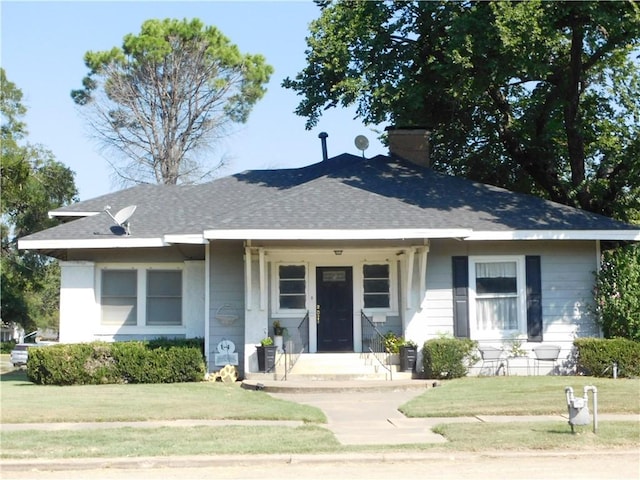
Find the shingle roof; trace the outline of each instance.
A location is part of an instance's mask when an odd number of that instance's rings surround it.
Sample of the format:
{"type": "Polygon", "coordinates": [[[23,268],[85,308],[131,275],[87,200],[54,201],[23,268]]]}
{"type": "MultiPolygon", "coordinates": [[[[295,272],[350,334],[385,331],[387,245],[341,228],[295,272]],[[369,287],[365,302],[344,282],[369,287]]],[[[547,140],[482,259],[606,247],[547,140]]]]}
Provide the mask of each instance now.
{"type": "Polygon", "coordinates": [[[97,215],[81,218],[29,236],[24,240],[63,240],[113,237],[113,221],[103,210],[108,203],[112,212],[131,204],[138,206],[131,220],[131,238],[161,238],[165,235],[201,234],[206,230],[256,229],[260,230],[403,229],[410,228],[433,229],[471,229],[475,231],[624,230],[637,231],[639,227],[622,223],[609,218],[523,194],[518,194],[496,187],[438,173],[428,169],[380,155],[371,159],[344,154],[319,163],[296,169],[264,170],[247,171],[199,185],[148,185],[135,187],[58,209],[57,213],[100,211],[97,215]]]}

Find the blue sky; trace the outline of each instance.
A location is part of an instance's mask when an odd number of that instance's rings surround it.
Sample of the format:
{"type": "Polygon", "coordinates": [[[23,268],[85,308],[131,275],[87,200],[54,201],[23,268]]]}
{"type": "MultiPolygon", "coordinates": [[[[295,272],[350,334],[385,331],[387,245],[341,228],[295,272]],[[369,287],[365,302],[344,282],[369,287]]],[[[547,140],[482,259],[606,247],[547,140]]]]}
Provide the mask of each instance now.
{"type": "Polygon", "coordinates": [[[185,2],[141,1],[98,2],[94,1],[38,2],[1,0],[1,64],[10,80],[22,90],[28,111],[26,118],[30,143],[41,144],[53,152],[56,158],[74,171],[81,201],[122,188],[113,182],[110,169],[98,147],[89,137],[83,121],[70,97],[70,91],[80,87],[87,70],[82,60],[87,50],[105,50],[121,45],[124,35],[139,32],[142,22],[152,18],[198,18],[208,25],[214,25],[245,53],[262,54],[275,69],[265,96],[255,107],[247,123],[239,126],[236,132],[217,147],[214,157],[224,156],[230,164],[217,175],[226,175],[249,169],[298,167],[321,161],[321,145],[317,135],[324,130],[328,133],[328,154],[332,156],[346,152],[360,155],[354,144],[356,135],[366,135],[371,145],[364,154],[369,157],[387,152],[377,139],[376,132],[355,118],[354,110],[333,110],[325,113],[318,126],[308,132],[304,127],[305,119],[292,113],[300,100],[293,91],[283,89],[280,85],[285,76],[294,76],[305,67],[305,49],[309,23],[319,16],[319,9],[310,1],[197,1],[185,2]]]}

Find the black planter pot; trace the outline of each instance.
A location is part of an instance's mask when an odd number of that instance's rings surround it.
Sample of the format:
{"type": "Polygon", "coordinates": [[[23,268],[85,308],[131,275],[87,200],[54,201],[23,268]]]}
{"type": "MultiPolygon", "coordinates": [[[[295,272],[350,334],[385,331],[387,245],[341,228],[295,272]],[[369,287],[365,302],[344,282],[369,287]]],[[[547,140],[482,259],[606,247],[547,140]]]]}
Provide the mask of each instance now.
{"type": "Polygon", "coordinates": [[[399,346],[400,370],[406,372],[414,372],[415,368],[417,356],[417,348],[412,346],[399,346]]]}
{"type": "Polygon", "coordinates": [[[277,347],[276,345],[270,345],[268,346],[257,346],[258,363],[259,367],[259,371],[264,372],[268,372],[274,369],[275,363],[277,347]]]}

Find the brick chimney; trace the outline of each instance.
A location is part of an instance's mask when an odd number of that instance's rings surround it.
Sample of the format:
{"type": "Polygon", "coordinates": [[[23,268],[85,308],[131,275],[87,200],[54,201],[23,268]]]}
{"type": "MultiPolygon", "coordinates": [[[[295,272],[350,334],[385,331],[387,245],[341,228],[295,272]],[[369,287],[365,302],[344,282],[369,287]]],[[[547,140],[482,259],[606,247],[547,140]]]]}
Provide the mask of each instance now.
{"type": "Polygon", "coordinates": [[[390,157],[397,158],[412,162],[423,167],[430,167],[430,162],[429,143],[430,131],[425,128],[415,127],[397,128],[399,127],[388,127],[387,129],[390,157]]]}

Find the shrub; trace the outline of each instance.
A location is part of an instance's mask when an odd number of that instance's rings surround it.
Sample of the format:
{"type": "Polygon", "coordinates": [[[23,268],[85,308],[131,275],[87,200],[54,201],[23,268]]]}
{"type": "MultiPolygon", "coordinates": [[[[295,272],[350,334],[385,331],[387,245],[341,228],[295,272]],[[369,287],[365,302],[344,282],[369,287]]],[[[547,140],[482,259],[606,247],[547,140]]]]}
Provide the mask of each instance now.
{"type": "Polygon", "coordinates": [[[455,338],[443,338],[432,339],[425,342],[423,350],[423,362],[425,373],[427,378],[440,379],[448,379],[464,377],[468,374],[470,367],[478,361],[478,356],[474,353],[477,347],[477,342],[469,339],[455,338]]]}
{"type": "Polygon", "coordinates": [[[108,344],[96,342],[92,344],[68,344],[54,345],[30,350],[27,362],[27,376],[34,383],[45,385],[64,385],[81,384],[112,383],[117,374],[107,374],[107,366],[111,363],[105,360],[108,358],[108,344]],[[111,380],[102,380],[105,375],[109,376],[111,380]]]}
{"type": "Polygon", "coordinates": [[[149,340],[146,343],[150,349],[156,349],[161,348],[168,349],[172,347],[192,347],[197,348],[201,351],[203,358],[205,358],[204,345],[204,338],[174,338],[160,337],[155,339],[149,340]]]}
{"type": "Polygon", "coordinates": [[[27,376],[33,382],[39,384],[66,385],[81,384],[130,383],[171,383],[203,380],[206,369],[200,345],[196,343],[163,339],[157,342],[142,342],[138,341],[109,343],[99,342],[80,344],[59,345],[43,348],[30,350],[27,366],[27,376]]]}
{"type": "Polygon", "coordinates": [[[7,354],[11,352],[14,348],[16,344],[16,340],[11,340],[7,341],[4,341],[0,343],[0,353],[5,354],[7,354]]]}
{"type": "Polygon", "coordinates": [[[640,376],[640,342],[620,338],[614,339],[582,338],[574,340],[574,345],[577,350],[577,366],[578,372],[599,377],[612,377],[613,373],[612,363],[617,363],[618,369],[618,376],[623,377],[636,377],[640,376]]]}
{"type": "Polygon", "coordinates": [[[594,291],[595,308],[596,318],[602,328],[605,338],[620,337],[640,341],[640,245],[632,245],[603,253],[601,269],[596,274],[596,285],[594,291]]]}

